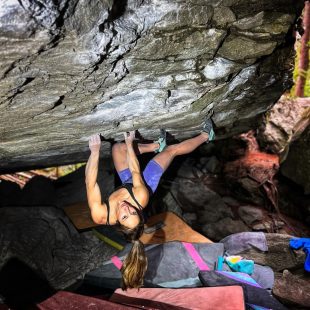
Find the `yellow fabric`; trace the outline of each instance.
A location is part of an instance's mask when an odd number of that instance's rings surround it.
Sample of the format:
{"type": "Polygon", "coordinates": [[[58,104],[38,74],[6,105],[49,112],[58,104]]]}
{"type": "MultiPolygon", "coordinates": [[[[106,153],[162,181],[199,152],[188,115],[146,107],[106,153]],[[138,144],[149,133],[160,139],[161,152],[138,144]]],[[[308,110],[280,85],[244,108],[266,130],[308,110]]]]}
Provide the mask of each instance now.
{"type": "Polygon", "coordinates": [[[240,261],[242,258],[241,256],[228,256],[230,257],[226,257],[226,260],[234,264],[240,261]]]}

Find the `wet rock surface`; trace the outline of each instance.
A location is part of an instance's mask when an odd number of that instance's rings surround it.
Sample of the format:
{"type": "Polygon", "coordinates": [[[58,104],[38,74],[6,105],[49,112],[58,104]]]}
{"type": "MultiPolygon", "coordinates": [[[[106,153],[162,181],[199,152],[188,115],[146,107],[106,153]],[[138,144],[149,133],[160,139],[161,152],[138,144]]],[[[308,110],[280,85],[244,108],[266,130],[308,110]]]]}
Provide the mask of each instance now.
{"type": "MultiPolygon", "coordinates": [[[[290,38],[292,26],[301,11],[302,1],[252,1],[250,5],[245,0],[219,1],[138,1],[52,1],[34,2],[13,0],[1,2],[0,11],[1,20],[0,31],[0,138],[0,170],[4,171],[84,161],[87,157],[87,140],[92,133],[100,132],[106,139],[119,140],[123,131],[138,128],[145,139],[156,139],[162,126],[169,129],[180,139],[192,136],[198,132],[207,111],[214,107],[214,121],[219,129],[217,137],[229,137],[254,127],[260,115],[275,103],[284,90],[291,85],[290,68],[293,52],[293,42],[290,38]]],[[[110,157],[109,143],[103,143],[104,157],[110,157]]]]}

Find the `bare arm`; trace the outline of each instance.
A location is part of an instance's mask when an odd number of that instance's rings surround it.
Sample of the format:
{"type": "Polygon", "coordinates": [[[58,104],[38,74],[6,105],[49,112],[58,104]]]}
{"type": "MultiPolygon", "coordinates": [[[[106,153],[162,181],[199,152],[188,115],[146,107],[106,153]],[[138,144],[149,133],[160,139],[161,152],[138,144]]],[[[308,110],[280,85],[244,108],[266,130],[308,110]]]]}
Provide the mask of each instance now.
{"type": "Polygon", "coordinates": [[[141,175],[140,165],[136,155],[133,147],[134,131],[133,131],[128,134],[124,132],[126,147],[127,145],[127,157],[129,169],[131,171],[135,193],[139,196],[138,197],[140,204],[144,207],[147,205],[149,197],[149,193],[146,187],[143,179],[141,175]]]}
{"type": "Polygon", "coordinates": [[[134,133],[133,131],[129,133],[124,133],[126,146],[127,146],[127,158],[129,169],[132,174],[133,178],[133,184],[135,187],[135,182],[134,178],[138,182],[137,185],[140,185],[141,181],[144,183],[141,176],[140,165],[134,150],[133,145],[134,133]]]}
{"type": "Polygon", "coordinates": [[[91,211],[92,218],[96,224],[105,224],[106,220],[106,208],[102,205],[101,200],[101,194],[100,189],[97,183],[98,168],[100,148],[101,144],[100,137],[99,135],[95,135],[90,138],[89,143],[89,147],[91,151],[91,154],[88,160],[85,171],[85,177],[87,196],[89,207],[91,211]]]}

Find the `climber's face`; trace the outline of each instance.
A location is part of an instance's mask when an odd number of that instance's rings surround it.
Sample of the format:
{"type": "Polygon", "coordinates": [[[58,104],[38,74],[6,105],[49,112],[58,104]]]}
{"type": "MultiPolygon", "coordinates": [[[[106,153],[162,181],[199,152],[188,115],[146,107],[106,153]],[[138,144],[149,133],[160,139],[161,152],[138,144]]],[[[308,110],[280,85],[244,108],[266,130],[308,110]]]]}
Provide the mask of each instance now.
{"type": "Polygon", "coordinates": [[[138,213],[135,207],[134,207],[129,203],[126,201],[122,201],[119,205],[116,213],[118,222],[122,225],[126,227],[131,229],[136,227],[139,224],[140,220],[138,213]]]}

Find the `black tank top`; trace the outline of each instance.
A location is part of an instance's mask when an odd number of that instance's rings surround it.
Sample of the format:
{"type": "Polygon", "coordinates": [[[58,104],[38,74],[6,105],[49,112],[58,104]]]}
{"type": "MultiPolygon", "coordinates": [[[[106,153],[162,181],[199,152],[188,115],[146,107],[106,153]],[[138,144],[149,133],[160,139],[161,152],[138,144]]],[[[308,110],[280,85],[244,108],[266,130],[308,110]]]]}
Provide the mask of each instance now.
{"type": "MultiPolygon", "coordinates": [[[[116,191],[121,188],[126,188],[132,198],[138,206],[139,210],[142,210],[143,208],[139,203],[135,197],[133,193],[132,187],[133,189],[133,184],[131,183],[125,183],[115,189],[115,191],[116,191]]],[[[106,225],[110,225],[109,217],[110,215],[110,211],[109,198],[105,201],[107,208],[107,218],[106,225]]]]}

